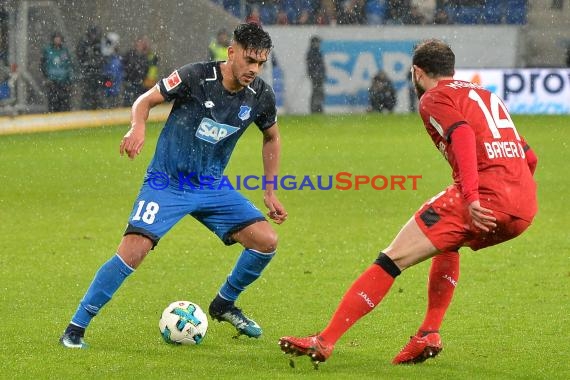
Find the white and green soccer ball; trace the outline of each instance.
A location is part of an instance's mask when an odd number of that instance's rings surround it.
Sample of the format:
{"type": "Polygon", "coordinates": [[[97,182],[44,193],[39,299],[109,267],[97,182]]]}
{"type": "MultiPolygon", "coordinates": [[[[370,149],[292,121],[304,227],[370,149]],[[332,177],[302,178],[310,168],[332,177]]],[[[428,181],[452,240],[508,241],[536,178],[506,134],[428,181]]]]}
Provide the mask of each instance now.
{"type": "Polygon", "coordinates": [[[164,310],[159,321],[159,326],[160,332],[163,338],[167,343],[174,344],[193,345],[201,343],[205,336],[208,328],[208,320],[206,315],[199,305],[189,301],[177,301],[172,303],[167,307],[164,310]]]}

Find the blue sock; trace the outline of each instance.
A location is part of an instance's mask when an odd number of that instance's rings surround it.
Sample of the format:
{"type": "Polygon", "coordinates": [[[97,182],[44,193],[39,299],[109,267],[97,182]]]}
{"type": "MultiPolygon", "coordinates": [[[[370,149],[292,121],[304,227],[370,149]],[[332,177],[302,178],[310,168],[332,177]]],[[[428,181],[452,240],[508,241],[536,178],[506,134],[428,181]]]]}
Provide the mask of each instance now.
{"type": "Polygon", "coordinates": [[[116,254],[100,267],[91,284],[80,303],[70,323],[85,329],[89,324],[93,318],[99,311],[111,298],[116,291],[128,276],[135,271],[130,267],[116,254]]]}
{"type": "Polygon", "coordinates": [[[223,298],[229,301],[235,301],[243,290],[250,284],[255,281],[274,256],[275,252],[266,254],[250,249],[245,249],[241,254],[236,263],[232,271],[219,291],[219,295],[223,298]]]}

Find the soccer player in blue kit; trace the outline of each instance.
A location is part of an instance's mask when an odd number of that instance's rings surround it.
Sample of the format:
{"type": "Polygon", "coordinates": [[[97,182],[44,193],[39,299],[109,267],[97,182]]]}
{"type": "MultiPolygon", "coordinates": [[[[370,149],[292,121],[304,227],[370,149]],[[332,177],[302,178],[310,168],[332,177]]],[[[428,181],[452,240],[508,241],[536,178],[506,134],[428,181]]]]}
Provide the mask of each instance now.
{"type": "Polygon", "coordinates": [[[239,242],[244,248],[234,267],[209,307],[211,318],[231,323],[240,334],[256,338],[263,334],[260,326],[236,307],[235,302],[243,290],[257,279],[275,254],[277,243],[277,235],[260,210],[237,191],[228,186],[222,186],[223,173],[238,139],[253,121],[263,133],[262,155],[265,181],[264,201],[270,219],[279,225],[287,219],[287,213],[275,194],[272,179],[277,179],[280,154],[280,136],[276,120],[275,96],[272,88],[257,76],[269,56],[272,46],[271,38],[258,24],[247,23],[236,26],[226,61],[188,64],[180,68],[137,99],[132,107],[131,127],[120,144],[120,153],[134,159],[140,152],[144,143],[146,122],[151,108],[166,101],[174,101],[172,109],[158,140],[156,150],[129,218],[128,225],[115,255],[100,267],[60,340],[61,345],[70,348],[85,348],[86,344],[83,337],[91,320],[110,299],[124,281],[141,263],[158,242],[180,219],[189,214],[215,233],[227,246],[239,242]]]}

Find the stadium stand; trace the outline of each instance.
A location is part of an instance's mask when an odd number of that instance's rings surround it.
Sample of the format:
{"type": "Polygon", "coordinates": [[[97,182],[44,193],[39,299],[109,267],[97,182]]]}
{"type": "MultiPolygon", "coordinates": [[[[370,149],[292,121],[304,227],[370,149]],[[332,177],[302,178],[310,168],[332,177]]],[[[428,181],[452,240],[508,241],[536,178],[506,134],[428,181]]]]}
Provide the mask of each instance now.
{"type": "MultiPolygon", "coordinates": [[[[336,14],[329,18],[329,24],[352,24],[369,24],[373,25],[388,24],[419,24],[413,18],[409,17],[410,11],[416,5],[431,2],[416,2],[409,0],[283,0],[279,1],[265,0],[210,0],[215,4],[223,8],[238,19],[245,20],[254,8],[259,11],[261,23],[266,25],[281,24],[295,25],[300,24],[320,24],[318,15],[332,3],[336,14]],[[363,14],[345,21],[347,13],[363,14]],[[277,16],[280,12],[287,20],[278,22],[277,16]]],[[[528,0],[436,0],[430,14],[425,15],[427,22],[433,22],[436,14],[445,11],[448,15],[449,23],[470,25],[477,24],[500,24],[523,25],[527,22],[528,0]]]]}

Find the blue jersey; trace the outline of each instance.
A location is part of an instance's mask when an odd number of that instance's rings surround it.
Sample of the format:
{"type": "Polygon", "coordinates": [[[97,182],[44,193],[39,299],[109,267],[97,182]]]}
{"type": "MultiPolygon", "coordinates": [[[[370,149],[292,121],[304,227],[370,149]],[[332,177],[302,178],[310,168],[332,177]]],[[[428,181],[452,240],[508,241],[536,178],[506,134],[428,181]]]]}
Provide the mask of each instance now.
{"type": "Polygon", "coordinates": [[[208,178],[207,182],[217,186],[222,177],[236,143],[249,125],[253,122],[263,131],[276,123],[276,113],[275,96],[272,88],[258,77],[247,87],[236,93],[231,93],[222,86],[221,62],[187,64],[173,72],[170,76],[159,81],[160,91],[167,101],[174,101],[172,109],[158,140],[155,153],[147,171],[166,173],[170,178],[170,184],[176,186],[181,182],[192,182],[195,186],[200,184],[200,178],[208,178]]]}

